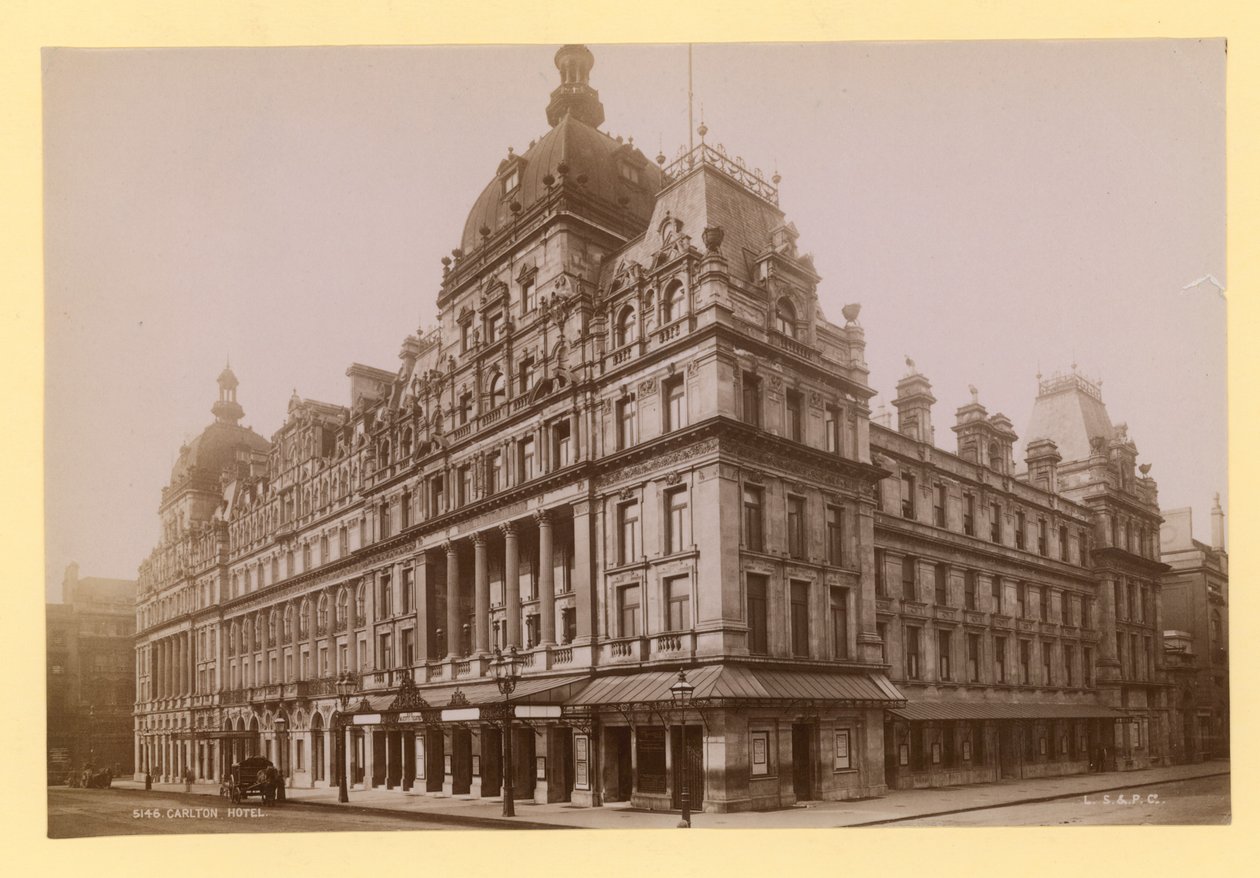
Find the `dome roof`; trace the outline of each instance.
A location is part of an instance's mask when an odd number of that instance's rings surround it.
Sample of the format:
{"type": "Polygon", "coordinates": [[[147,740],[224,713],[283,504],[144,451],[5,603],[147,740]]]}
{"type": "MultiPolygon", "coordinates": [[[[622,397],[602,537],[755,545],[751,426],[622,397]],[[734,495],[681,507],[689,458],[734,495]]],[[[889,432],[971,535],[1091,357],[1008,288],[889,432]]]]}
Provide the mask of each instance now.
{"type": "Polygon", "coordinates": [[[565,45],[556,53],[555,62],[562,82],[552,93],[545,113],[551,129],[522,155],[509,154],[499,165],[494,179],[485,187],[468,216],[460,242],[465,254],[479,247],[484,237],[492,236],[511,222],[515,213],[524,214],[548,192],[547,177],[552,179],[552,186],[574,186],[582,194],[629,213],[641,227],[648,222],[661,181],[661,171],[630,142],[625,143],[598,130],[604,119],[603,105],[587,79],[595,58],[585,46],[565,45]]]}
{"type": "Polygon", "coordinates": [[[661,178],[660,170],[632,144],[622,143],[569,114],[522,155],[510,157],[501,164],[497,176],[484,189],[468,215],[460,245],[466,254],[480,246],[485,230],[491,237],[513,219],[512,204],[517,203],[519,213],[526,213],[549,190],[544,177],[554,178],[552,185],[575,184],[587,195],[625,209],[645,224],[650,218],[661,178]],[[515,187],[507,188],[515,171],[515,187]]]}
{"type": "Polygon", "coordinates": [[[236,475],[238,452],[267,452],[270,448],[270,443],[251,429],[219,421],[209,425],[202,433],[180,449],[179,456],[171,471],[171,487],[176,486],[192,476],[197,475],[217,480],[224,470],[230,470],[236,475]]]}

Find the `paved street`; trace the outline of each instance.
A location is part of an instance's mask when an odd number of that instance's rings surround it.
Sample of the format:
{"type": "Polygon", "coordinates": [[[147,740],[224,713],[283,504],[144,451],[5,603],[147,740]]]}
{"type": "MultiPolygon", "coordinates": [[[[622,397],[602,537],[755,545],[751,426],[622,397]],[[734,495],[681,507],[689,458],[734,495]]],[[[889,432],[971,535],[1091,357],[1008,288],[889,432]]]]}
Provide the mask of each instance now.
{"type": "Polygon", "coordinates": [[[910,826],[958,827],[967,826],[1132,825],[1227,825],[1230,820],[1230,776],[1216,776],[1129,788],[1119,786],[1107,792],[1072,796],[1052,801],[1012,805],[918,819],[890,822],[884,825],[901,827],[910,826]]]}
{"type": "Polygon", "coordinates": [[[62,838],[121,835],[306,831],[374,831],[452,829],[461,827],[403,813],[396,815],[350,808],[333,810],[322,806],[288,802],[282,805],[264,807],[253,801],[234,807],[225,799],[194,794],[120,789],[96,790],[55,787],[48,790],[49,838],[62,838]]]}

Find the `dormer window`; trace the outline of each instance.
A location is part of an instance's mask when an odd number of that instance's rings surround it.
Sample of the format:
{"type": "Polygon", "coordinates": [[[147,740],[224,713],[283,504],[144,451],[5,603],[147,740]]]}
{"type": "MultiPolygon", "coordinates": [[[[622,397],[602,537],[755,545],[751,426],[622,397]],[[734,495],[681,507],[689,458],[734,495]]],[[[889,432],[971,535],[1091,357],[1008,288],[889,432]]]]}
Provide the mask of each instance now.
{"type": "Polygon", "coordinates": [[[514,191],[519,186],[520,180],[520,171],[519,167],[514,167],[503,179],[503,192],[506,195],[514,191]]]}
{"type": "Polygon", "coordinates": [[[791,338],[797,338],[797,316],[795,307],[790,299],[783,297],[777,301],[775,315],[775,327],[781,333],[791,338]]]}
{"type": "Polygon", "coordinates": [[[640,179],[639,168],[624,162],[620,166],[620,171],[622,178],[636,186],[640,185],[640,179]]]}
{"type": "Polygon", "coordinates": [[[685,296],[682,282],[675,282],[668,289],[662,299],[662,323],[667,324],[681,317],[685,310],[685,296]]]}
{"type": "Polygon", "coordinates": [[[631,306],[627,306],[619,313],[615,327],[615,347],[621,347],[634,342],[637,337],[637,326],[635,309],[631,306]]]}

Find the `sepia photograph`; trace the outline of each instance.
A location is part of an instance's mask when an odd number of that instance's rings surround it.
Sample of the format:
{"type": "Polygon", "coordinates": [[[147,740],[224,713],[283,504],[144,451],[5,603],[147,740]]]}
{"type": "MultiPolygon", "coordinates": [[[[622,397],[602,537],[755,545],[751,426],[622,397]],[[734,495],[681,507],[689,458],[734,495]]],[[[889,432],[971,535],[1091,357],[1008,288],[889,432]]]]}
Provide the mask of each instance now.
{"type": "Polygon", "coordinates": [[[167,834],[529,829],[823,829],[861,827],[1224,825],[1231,823],[1225,209],[1226,39],[180,48],[43,48],[47,834],[52,838],[167,834]]]}

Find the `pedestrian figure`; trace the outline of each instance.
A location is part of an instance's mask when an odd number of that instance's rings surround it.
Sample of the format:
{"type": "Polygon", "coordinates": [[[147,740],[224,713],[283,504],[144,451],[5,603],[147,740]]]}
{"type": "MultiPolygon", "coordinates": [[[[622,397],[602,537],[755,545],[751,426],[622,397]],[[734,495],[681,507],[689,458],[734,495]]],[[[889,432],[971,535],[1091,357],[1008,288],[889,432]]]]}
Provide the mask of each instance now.
{"type": "Polygon", "coordinates": [[[151,770],[146,770],[144,778],[145,782],[145,791],[152,791],[152,775],[151,770]]]}
{"type": "Polygon", "coordinates": [[[193,780],[193,773],[191,768],[186,768],[184,772],[184,778],[185,792],[191,792],[191,787],[193,780]]]}

